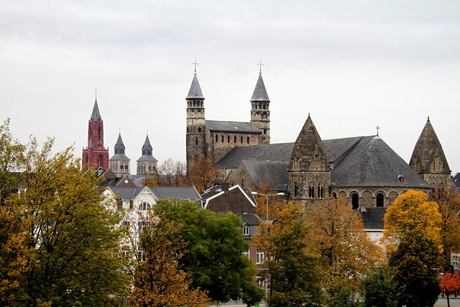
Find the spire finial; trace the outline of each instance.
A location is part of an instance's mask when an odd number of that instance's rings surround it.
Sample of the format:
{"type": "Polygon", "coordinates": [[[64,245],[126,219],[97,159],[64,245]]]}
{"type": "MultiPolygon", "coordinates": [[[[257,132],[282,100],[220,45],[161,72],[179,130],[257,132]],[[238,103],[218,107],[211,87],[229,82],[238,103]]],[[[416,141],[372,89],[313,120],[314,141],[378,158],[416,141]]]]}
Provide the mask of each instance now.
{"type": "Polygon", "coordinates": [[[196,58],[195,61],[191,64],[194,65],[194,75],[198,74],[196,72],[196,66],[200,64],[196,62],[196,58]]]}
{"type": "Polygon", "coordinates": [[[380,128],[378,125],[376,128],[377,132],[377,136],[379,136],[379,132],[380,128]]]}
{"type": "Polygon", "coordinates": [[[97,101],[97,88],[95,88],[95,101],[97,101]]]}
{"type": "Polygon", "coordinates": [[[259,74],[262,74],[262,67],[264,64],[263,65],[261,60],[260,59],[259,64],[257,64],[259,67],[259,74]]]}

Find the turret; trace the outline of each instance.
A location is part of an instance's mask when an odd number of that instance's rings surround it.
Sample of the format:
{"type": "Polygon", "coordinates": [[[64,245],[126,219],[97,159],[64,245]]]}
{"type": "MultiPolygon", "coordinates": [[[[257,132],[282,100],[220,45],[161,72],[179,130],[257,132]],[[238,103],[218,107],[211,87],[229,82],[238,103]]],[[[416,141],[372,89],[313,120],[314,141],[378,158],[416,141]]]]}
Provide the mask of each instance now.
{"type": "Polygon", "coordinates": [[[83,149],[82,160],[82,165],[89,167],[100,167],[104,169],[108,169],[109,165],[108,156],[109,156],[108,149],[104,147],[104,128],[103,121],[101,116],[96,97],[94,104],[91,116],[88,123],[88,147],[83,149]]]}
{"type": "Polygon", "coordinates": [[[158,160],[153,157],[153,148],[150,142],[148,135],[147,135],[141,150],[142,154],[142,155],[137,161],[137,175],[152,175],[156,173],[158,160]]]}
{"type": "Polygon", "coordinates": [[[200,155],[206,155],[205,132],[205,118],[204,97],[195,71],[188,94],[186,98],[187,104],[187,123],[186,146],[186,155],[187,165],[197,160],[200,155]]]}
{"type": "Polygon", "coordinates": [[[251,122],[258,127],[261,131],[260,144],[270,144],[270,113],[269,108],[270,100],[267,93],[262,76],[262,72],[260,71],[258,79],[251,99],[251,122]]]}
{"type": "Polygon", "coordinates": [[[110,169],[118,176],[130,175],[130,160],[125,154],[125,146],[122,140],[121,134],[120,132],[116,143],[114,147],[114,151],[115,153],[110,159],[110,169]]]}

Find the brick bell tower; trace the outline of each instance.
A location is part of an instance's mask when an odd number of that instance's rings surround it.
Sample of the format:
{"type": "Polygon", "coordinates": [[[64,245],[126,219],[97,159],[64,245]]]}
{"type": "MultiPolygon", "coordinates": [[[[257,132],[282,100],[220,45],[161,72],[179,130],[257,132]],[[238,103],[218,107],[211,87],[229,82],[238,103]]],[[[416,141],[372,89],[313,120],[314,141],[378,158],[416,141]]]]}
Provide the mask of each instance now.
{"type": "Polygon", "coordinates": [[[109,168],[109,155],[108,148],[104,148],[104,130],[103,121],[100,114],[97,101],[97,98],[96,98],[91,116],[88,125],[88,144],[87,148],[83,148],[82,161],[82,165],[88,168],[93,167],[100,167],[106,170],[109,168]]]}

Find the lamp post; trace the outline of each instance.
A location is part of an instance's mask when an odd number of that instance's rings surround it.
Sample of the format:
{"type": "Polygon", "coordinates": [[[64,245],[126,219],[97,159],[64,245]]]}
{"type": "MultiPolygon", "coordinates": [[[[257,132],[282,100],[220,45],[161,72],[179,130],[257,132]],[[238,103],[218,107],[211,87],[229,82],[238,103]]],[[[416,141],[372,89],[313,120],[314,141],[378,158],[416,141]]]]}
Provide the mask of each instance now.
{"type": "Polygon", "coordinates": [[[286,195],[282,192],[274,194],[266,194],[255,192],[251,192],[252,196],[253,195],[265,196],[266,198],[266,221],[270,220],[269,219],[269,197],[272,196],[281,196],[286,195]]]}

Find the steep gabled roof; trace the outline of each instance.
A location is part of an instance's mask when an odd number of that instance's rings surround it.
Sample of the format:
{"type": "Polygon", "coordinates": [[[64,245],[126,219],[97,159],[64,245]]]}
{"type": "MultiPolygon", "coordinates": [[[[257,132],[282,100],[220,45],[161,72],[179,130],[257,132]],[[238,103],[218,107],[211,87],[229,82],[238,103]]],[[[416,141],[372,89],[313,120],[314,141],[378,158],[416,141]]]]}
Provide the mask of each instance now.
{"type": "Polygon", "coordinates": [[[388,187],[421,188],[431,188],[417,173],[413,171],[405,161],[398,155],[378,136],[361,137],[362,138],[340,157],[340,163],[335,163],[332,173],[332,183],[337,187],[354,187],[358,186],[377,187],[383,186],[388,187]],[[405,180],[400,179],[401,175],[405,180]]]}
{"type": "Polygon", "coordinates": [[[295,171],[328,171],[329,169],[327,154],[324,144],[310,116],[309,115],[303,126],[303,127],[298,136],[295,143],[290,163],[289,169],[295,171]]]}
{"type": "Polygon", "coordinates": [[[223,132],[242,133],[261,134],[260,129],[251,123],[249,122],[222,121],[205,120],[205,125],[208,130],[214,132],[223,132]]]}
{"type": "Polygon", "coordinates": [[[151,145],[148,135],[147,135],[144,143],[142,147],[142,155],[137,161],[137,162],[148,161],[154,162],[158,162],[158,160],[157,159],[153,157],[153,148],[151,145]]]}
{"type": "Polygon", "coordinates": [[[270,102],[265,86],[263,81],[262,74],[259,74],[259,76],[253,93],[252,97],[250,101],[253,102],[270,102]]]}
{"type": "Polygon", "coordinates": [[[257,205],[254,199],[250,193],[245,191],[238,184],[229,188],[227,184],[215,186],[209,189],[202,194],[202,197],[205,202],[204,207],[209,210],[222,213],[225,212],[231,212],[241,217],[244,212],[250,213],[254,213],[257,205]]]}
{"type": "Polygon", "coordinates": [[[116,143],[114,147],[114,154],[110,159],[110,161],[130,161],[130,160],[125,154],[125,146],[122,140],[121,134],[120,132],[116,143]]]}
{"type": "Polygon", "coordinates": [[[190,88],[187,96],[186,99],[198,99],[203,100],[205,99],[202,93],[200,85],[196,74],[195,74],[192,80],[191,86],[190,88]]]}
{"type": "Polygon", "coordinates": [[[450,174],[450,169],[441,144],[434,130],[429,118],[428,119],[416,144],[409,164],[418,174],[429,173],[450,174]]]}

